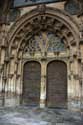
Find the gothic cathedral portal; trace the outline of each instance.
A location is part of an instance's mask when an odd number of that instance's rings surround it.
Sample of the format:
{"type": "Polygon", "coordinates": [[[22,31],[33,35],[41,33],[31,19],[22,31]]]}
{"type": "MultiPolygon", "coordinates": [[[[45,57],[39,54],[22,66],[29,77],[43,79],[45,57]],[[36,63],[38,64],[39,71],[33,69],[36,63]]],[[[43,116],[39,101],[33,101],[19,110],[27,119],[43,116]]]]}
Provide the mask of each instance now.
{"type": "MultiPolygon", "coordinates": [[[[1,37],[2,41],[1,48],[0,53],[1,51],[1,61],[0,70],[1,74],[0,79],[0,88],[2,100],[2,105],[8,105],[8,103],[13,101],[13,103],[9,103],[11,105],[15,104],[16,105],[20,105],[20,101],[23,104],[33,106],[40,106],[41,108],[48,107],[63,107],[65,106],[69,108],[76,106],[80,107],[82,95],[82,64],[81,56],[83,53],[83,49],[81,45],[80,40],[79,27],[73,17],[61,9],[48,6],[44,6],[42,5],[40,6],[27,11],[26,13],[20,16],[17,21],[11,24],[13,25],[7,26],[3,25],[3,27],[1,33],[1,37]],[[4,38],[3,36],[4,33],[4,38]],[[6,39],[7,36],[7,41],[6,39]]],[[[24,12],[26,11],[21,10],[24,12]]]]}
{"type": "Polygon", "coordinates": [[[28,61],[28,62],[24,64],[23,77],[23,102],[27,104],[25,105],[39,105],[41,98],[42,95],[44,95],[45,97],[44,93],[46,93],[46,97],[44,100],[46,102],[45,105],[49,107],[58,107],[65,106],[67,102],[67,67],[64,61],[61,61],[57,59],[56,58],[53,62],[52,59],[54,59],[50,57],[54,56],[56,57],[55,54],[62,53],[64,54],[66,50],[65,43],[64,45],[64,40],[62,39],[57,35],[51,31],[43,30],[38,33],[34,34],[29,41],[28,40],[24,50],[24,54],[28,55],[28,59],[32,58],[33,61],[28,61]],[[41,91],[42,85],[42,78],[43,80],[44,78],[43,85],[45,89],[43,92],[41,91]],[[34,60],[34,58],[37,54],[37,60],[39,61],[34,60]],[[43,64],[44,66],[44,67],[42,70],[41,68],[43,64]],[[44,68],[47,70],[44,72],[44,68]]]}

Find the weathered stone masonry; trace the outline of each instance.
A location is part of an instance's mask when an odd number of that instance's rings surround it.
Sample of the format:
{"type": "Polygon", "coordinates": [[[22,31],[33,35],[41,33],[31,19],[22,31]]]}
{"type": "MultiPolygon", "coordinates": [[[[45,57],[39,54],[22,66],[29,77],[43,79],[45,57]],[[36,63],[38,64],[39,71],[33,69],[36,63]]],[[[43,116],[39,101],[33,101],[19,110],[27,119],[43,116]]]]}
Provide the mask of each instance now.
{"type": "Polygon", "coordinates": [[[82,31],[80,27],[82,27],[82,21],[81,23],[82,16],[79,17],[71,15],[61,9],[55,8],[51,6],[51,7],[47,6],[47,7],[31,8],[26,12],[25,9],[20,12],[22,13],[26,13],[21,16],[12,24],[9,24],[11,25],[5,24],[1,25],[0,32],[0,94],[1,104],[8,105],[18,105],[22,102],[23,88],[23,83],[24,85],[23,78],[24,64],[28,62],[32,62],[34,61],[38,62],[41,66],[41,74],[40,93],[40,97],[39,104],[42,108],[46,106],[47,94],[47,67],[50,62],[55,61],[60,61],[64,62],[67,67],[67,107],[70,108],[77,106],[75,107],[82,108],[83,94],[83,58],[82,31]],[[47,34],[50,32],[53,34],[56,34],[58,38],[62,39],[64,42],[65,50],[63,51],[50,51],[50,47],[48,50],[48,44],[49,46],[47,34]],[[37,46],[38,47],[34,47],[35,43],[33,41],[33,36],[36,41],[40,41],[37,46]],[[42,40],[38,38],[39,33],[42,34],[42,40]],[[47,44],[42,44],[43,40],[47,41],[47,44]]]}

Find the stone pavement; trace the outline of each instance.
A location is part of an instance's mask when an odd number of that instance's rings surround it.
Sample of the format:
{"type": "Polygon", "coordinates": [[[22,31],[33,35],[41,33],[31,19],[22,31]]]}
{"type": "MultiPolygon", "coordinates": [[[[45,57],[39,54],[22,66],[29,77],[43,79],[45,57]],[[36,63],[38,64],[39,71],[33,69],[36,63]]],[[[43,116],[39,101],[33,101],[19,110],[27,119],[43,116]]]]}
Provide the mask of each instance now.
{"type": "Polygon", "coordinates": [[[44,108],[46,109],[41,109],[37,107],[28,107],[18,106],[20,107],[16,107],[10,108],[11,107],[0,108],[0,125],[83,125],[83,115],[79,112],[69,111],[65,109],[57,109],[59,108],[52,109],[44,108]]]}

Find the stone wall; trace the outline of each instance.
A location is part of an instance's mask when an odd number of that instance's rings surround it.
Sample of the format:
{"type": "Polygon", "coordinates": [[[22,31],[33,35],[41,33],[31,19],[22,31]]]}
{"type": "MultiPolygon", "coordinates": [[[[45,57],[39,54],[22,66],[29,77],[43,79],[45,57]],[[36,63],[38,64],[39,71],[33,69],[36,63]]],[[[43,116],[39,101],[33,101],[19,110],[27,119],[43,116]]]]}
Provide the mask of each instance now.
{"type": "Polygon", "coordinates": [[[68,106],[71,110],[72,106],[74,108],[82,108],[83,94],[83,65],[83,40],[82,25],[83,27],[82,20],[83,16],[71,15],[67,12],[65,12],[64,7],[65,2],[61,2],[61,3],[52,4],[48,4],[47,7],[43,5],[41,6],[28,7],[24,8],[20,8],[20,15],[16,18],[14,22],[13,21],[8,23],[9,24],[1,24],[0,29],[0,93],[1,91],[0,97],[2,105],[13,105],[12,101],[13,99],[15,105],[20,104],[21,100],[22,91],[23,83],[23,67],[24,63],[30,60],[35,60],[40,62],[41,64],[42,68],[41,89],[40,106],[43,107],[45,106],[46,93],[46,89],[42,89],[47,87],[45,85],[46,80],[44,76],[46,75],[46,65],[47,65],[49,61],[48,59],[49,57],[50,61],[54,60],[61,60],[67,63],[67,72],[68,72],[67,76],[68,82],[67,80],[68,88],[68,106]],[[42,29],[42,24],[38,24],[41,20],[47,28],[51,27],[51,29],[55,28],[54,29],[57,34],[64,39],[64,40],[67,50],[65,53],[60,53],[58,57],[57,53],[51,55],[45,56],[44,53],[41,55],[36,55],[34,56],[26,54],[27,53],[23,54],[23,50],[25,46],[25,43],[32,33],[36,32],[41,27],[42,29]],[[46,60],[47,59],[48,61],[43,61],[43,63],[41,63],[42,59],[46,60]],[[9,100],[10,101],[12,102],[10,104],[9,100]],[[55,24],[52,23],[55,22],[55,24]]]}

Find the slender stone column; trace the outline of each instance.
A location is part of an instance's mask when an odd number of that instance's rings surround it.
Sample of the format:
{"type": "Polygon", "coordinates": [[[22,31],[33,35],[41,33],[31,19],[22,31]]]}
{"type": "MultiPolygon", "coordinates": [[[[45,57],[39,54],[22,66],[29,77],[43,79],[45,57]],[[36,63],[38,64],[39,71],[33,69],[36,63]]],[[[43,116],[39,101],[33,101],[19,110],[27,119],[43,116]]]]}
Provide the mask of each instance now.
{"type": "Polygon", "coordinates": [[[67,84],[67,90],[68,94],[67,92],[68,99],[68,103],[67,104],[69,110],[71,108],[71,104],[73,92],[74,91],[73,88],[73,77],[71,69],[72,65],[72,64],[69,60],[67,63],[67,77],[68,75],[67,84]]]}
{"type": "Polygon", "coordinates": [[[78,60],[76,60],[74,61],[75,69],[75,98],[76,96],[79,100],[80,96],[80,90],[79,77],[79,73],[78,60]]]}
{"type": "Polygon", "coordinates": [[[19,85],[18,89],[19,87],[19,92],[18,92],[21,96],[23,92],[23,68],[22,61],[23,60],[19,59],[18,69],[18,73],[17,73],[19,77],[19,85]]]}
{"type": "Polygon", "coordinates": [[[46,97],[46,62],[44,61],[42,61],[41,68],[41,87],[40,100],[40,107],[43,108],[45,107],[46,97]]]}
{"type": "Polygon", "coordinates": [[[70,88],[70,93],[69,91],[70,95],[70,101],[71,99],[71,102],[74,97],[74,90],[75,92],[74,87],[74,79],[73,75],[74,71],[74,60],[72,51],[71,49],[71,53],[69,63],[70,76],[70,86],[69,84],[70,88]]]}

